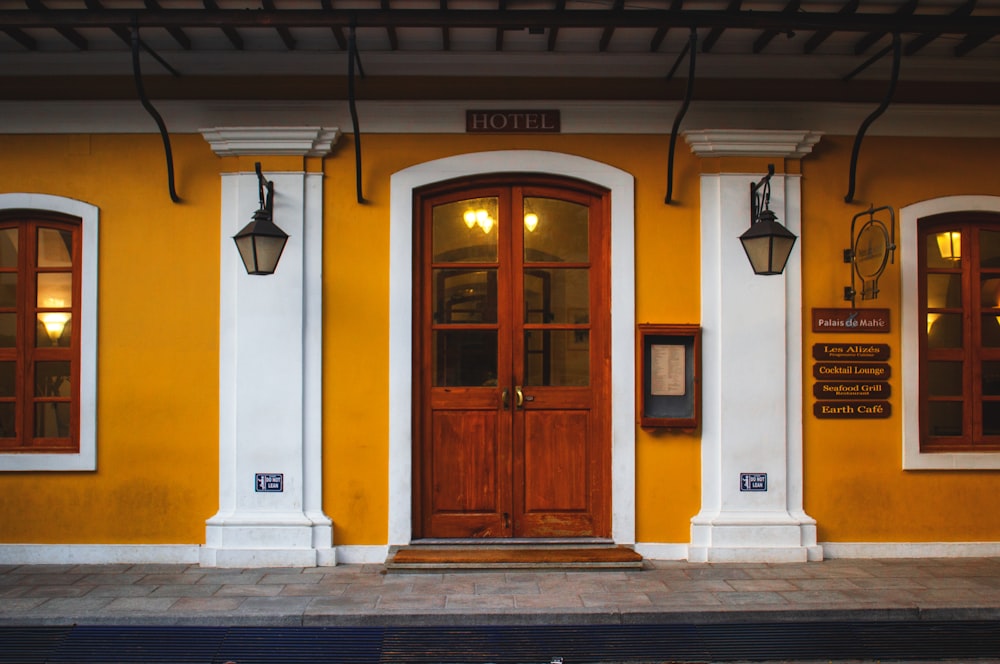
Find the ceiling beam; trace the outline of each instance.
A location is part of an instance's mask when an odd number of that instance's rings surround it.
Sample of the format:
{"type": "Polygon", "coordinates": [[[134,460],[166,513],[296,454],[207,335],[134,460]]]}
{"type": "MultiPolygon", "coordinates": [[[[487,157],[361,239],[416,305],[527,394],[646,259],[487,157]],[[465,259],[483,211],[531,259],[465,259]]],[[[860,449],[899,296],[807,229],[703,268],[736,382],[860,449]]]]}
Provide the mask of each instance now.
{"type": "MultiPolygon", "coordinates": [[[[396,32],[396,27],[405,27],[403,26],[396,26],[389,24],[378,24],[371,27],[383,27],[386,29],[391,51],[397,51],[399,48],[398,36],[396,32]]],[[[390,14],[390,0],[381,0],[381,12],[385,14],[390,14]]],[[[356,12],[351,17],[351,21],[350,25],[353,27],[366,27],[356,20],[356,12]]],[[[433,26],[423,26],[426,27],[443,27],[443,25],[435,25],[433,26]]]]}
{"type": "MultiPolygon", "coordinates": [[[[89,49],[89,44],[85,38],[68,25],[60,25],[56,26],[39,26],[42,27],[52,27],[61,35],[73,44],[77,49],[85,51],[89,49]]],[[[44,16],[48,15],[52,10],[44,5],[40,0],[25,0],[27,7],[34,13],[44,16]]],[[[10,25],[0,20],[0,24],[7,28],[12,28],[16,29],[24,26],[18,26],[10,25]]]]}
{"type": "MultiPolygon", "coordinates": [[[[822,30],[817,30],[807,41],[803,49],[803,54],[811,54],[827,39],[835,32],[831,29],[824,29],[822,30]]],[[[849,0],[837,13],[842,15],[849,14],[854,14],[858,8],[859,4],[859,0],[849,0]]]]}
{"type": "MultiPolygon", "coordinates": [[[[192,42],[185,32],[181,28],[171,27],[166,29],[173,39],[185,50],[191,50],[192,46],[192,42]]],[[[158,10],[162,9],[156,0],[144,0],[144,3],[148,10],[158,10]]]]}
{"type": "Polygon", "coordinates": [[[0,28],[0,29],[12,39],[16,41],[28,51],[33,51],[37,50],[37,41],[22,30],[15,28],[0,28]]]}
{"type": "MultiPolygon", "coordinates": [[[[548,51],[554,51],[556,46],[558,30],[559,30],[558,23],[554,23],[548,26],[549,32],[547,47],[548,51]]],[[[561,14],[565,12],[566,0],[557,0],[554,12],[557,14],[561,14]]]]}
{"type": "MultiPolygon", "coordinates": [[[[922,32],[925,30],[914,31],[889,26],[871,31],[857,42],[854,47],[854,54],[859,55],[864,53],[884,36],[891,32],[922,32]]],[[[912,18],[917,7],[918,0],[910,0],[905,4],[900,6],[893,16],[898,20],[902,22],[905,18],[912,18]]]]}
{"type": "MultiPolygon", "coordinates": [[[[753,53],[760,53],[780,32],[772,29],[763,31],[754,42],[753,47],[753,53]]],[[[783,13],[790,14],[798,12],[801,4],[801,0],[790,0],[782,11],[783,13]]]]}
{"type": "MultiPolygon", "coordinates": [[[[295,50],[296,46],[296,42],[291,33],[289,28],[284,26],[278,26],[275,28],[285,47],[289,50],[295,50]]],[[[272,11],[276,10],[273,0],[261,0],[261,4],[264,10],[272,11]]]]}
{"type": "MultiPolygon", "coordinates": [[[[347,50],[348,46],[346,38],[342,27],[335,26],[331,26],[331,30],[337,43],[338,47],[342,50],[347,50]]],[[[323,11],[328,12],[333,10],[332,0],[321,0],[321,4],[323,11]]]]}
{"type": "MultiPolygon", "coordinates": [[[[614,25],[608,25],[603,32],[599,44],[599,52],[606,52],[614,33],[615,29],[614,25]]],[[[621,11],[624,7],[624,0],[615,0],[610,10],[616,12],[621,11]]]]}
{"type": "MultiPolygon", "coordinates": [[[[935,31],[921,34],[906,44],[903,51],[904,55],[910,56],[916,53],[931,42],[941,36],[942,32],[935,31]]],[[[952,16],[965,16],[970,15],[975,8],[976,0],[969,0],[952,12],[952,16]]]]}
{"type": "MultiPolygon", "coordinates": [[[[714,46],[717,41],[722,35],[726,27],[721,25],[712,26],[710,33],[706,36],[702,42],[702,51],[708,53],[714,46]]],[[[738,13],[742,4],[742,0],[730,0],[726,13],[738,13]]]]}
{"type": "MultiPolygon", "coordinates": [[[[220,28],[236,50],[244,50],[244,43],[242,38],[231,22],[224,22],[211,26],[220,28]]],[[[216,12],[220,11],[215,0],[203,0],[206,12],[216,12]]],[[[188,27],[198,26],[198,24],[189,24],[185,25],[177,25],[171,27],[188,27]]],[[[144,26],[137,17],[135,20],[140,27],[144,26]]],[[[163,27],[170,27],[172,26],[160,26],[163,27]]],[[[195,11],[196,14],[201,12],[195,11]]],[[[162,12],[154,12],[158,14],[162,12]]]]}

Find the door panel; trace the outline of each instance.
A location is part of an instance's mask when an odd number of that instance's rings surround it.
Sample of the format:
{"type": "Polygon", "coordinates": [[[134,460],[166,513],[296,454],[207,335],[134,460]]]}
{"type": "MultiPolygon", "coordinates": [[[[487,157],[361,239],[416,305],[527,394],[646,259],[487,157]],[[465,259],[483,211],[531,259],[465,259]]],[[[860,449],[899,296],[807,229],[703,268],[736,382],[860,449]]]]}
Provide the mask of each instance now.
{"type": "Polygon", "coordinates": [[[415,537],[606,537],[610,535],[609,269],[605,192],[550,182],[530,186],[496,181],[479,186],[423,192],[419,200],[419,246],[415,248],[415,416],[414,531],[415,537]]]}

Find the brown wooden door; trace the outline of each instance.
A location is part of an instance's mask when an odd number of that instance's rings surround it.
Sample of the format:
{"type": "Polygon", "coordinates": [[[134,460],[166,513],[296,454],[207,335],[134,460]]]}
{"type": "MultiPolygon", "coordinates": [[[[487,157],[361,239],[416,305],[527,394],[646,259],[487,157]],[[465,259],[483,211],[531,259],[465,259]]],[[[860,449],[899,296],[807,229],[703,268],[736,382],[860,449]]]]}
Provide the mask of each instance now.
{"type": "Polygon", "coordinates": [[[418,226],[414,278],[415,307],[414,534],[416,538],[573,537],[608,537],[610,533],[610,385],[609,242],[606,191],[548,179],[528,184],[495,180],[433,189],[417,194],[418,226]]]}

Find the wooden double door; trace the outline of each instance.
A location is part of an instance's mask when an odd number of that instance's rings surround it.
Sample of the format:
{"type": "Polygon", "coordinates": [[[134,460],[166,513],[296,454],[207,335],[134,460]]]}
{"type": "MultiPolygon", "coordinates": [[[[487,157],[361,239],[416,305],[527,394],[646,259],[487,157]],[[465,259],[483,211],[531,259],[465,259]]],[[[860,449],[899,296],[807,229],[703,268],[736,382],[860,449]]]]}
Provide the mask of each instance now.
{"type": "Polygon", "coordinates": [[[418,538],[545,538],[610,536],[611,504],[609,199],[606,191],[569,180],[528,178],[492,179],[438,186],[417,192],[414,274],[414,536],[418,538]]]}

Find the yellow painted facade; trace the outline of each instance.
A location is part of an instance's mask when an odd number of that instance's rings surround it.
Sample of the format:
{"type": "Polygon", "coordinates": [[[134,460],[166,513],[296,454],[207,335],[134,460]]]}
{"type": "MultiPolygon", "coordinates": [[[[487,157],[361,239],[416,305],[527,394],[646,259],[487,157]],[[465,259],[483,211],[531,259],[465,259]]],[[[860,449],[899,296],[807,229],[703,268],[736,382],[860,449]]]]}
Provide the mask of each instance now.
{"type": "MultiPolygon", "coordinates": [[[[97,472],[0,472],[0,543],[81,544],[198,544],[205,541],[205,521],[218,510],[219,454],[219,251],[219,221],[220,173],[252,170],[254,158],[218,158],[199,134],[172,135],[180,205],[168,201],[160,137],[145,135],[0,135],[0,193],[40,192],[82,200],[100,208],[97,472]]],[[[699,323],[699,173],[764,172],[768,159],[697,159],[680,143],[676,155],[673,205],[665,206],[667,136],[636,135],[485,136],[454,134],[373,134],[364,136],[364,205],[356,203],[353,143],[345,136],[324,161],[282,157],[262,157],[264,170],[323,170],[323,188],[323,511],[334,521],[335,545],[384,545],[388,540],[388,328],[390,175],[405,168],[442,157],[492,150],[534,149],[578,155],[623,169],[635,177],[636,323],[699,323]]],[[[819,542],[1000,542],[1000,515],[989,508],[1000,486],[1000,471],[902,471],[900,397],[903,381],[914,380],[913,368],[900,366],[899,266],[890,266],[882,279],[880,299],[863,305],[890,308],[893,330],[876,341],[892,346],[893,417],[886,420],[818,420],[812,417],[811,345],[840,338],[811,332],[808,315],[812,307],[839,307],[851,273],[842,259],[852,216],[872,203],[896,208],[939,196],[1000,193],[994,166],[1000,140],[867,137],[861,152],[855,205],[843,203],[853,136],[824,136],[810,156],[778,167],[802,176],[802,229],[796,250],[802,253],[803,310],[804,508],[817,521],[819,542]]],[[[701,501],[699,433],[636,430],[636,542],[686,543],[701,501]]]]}

